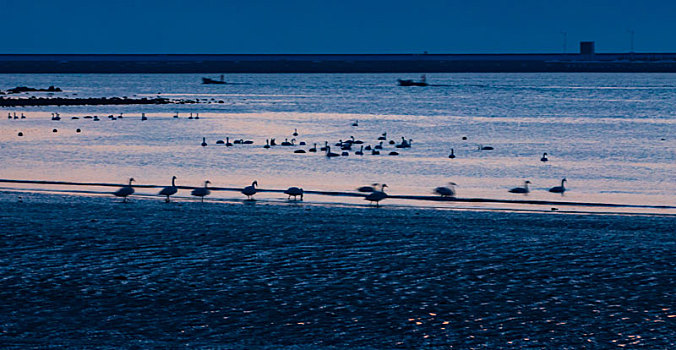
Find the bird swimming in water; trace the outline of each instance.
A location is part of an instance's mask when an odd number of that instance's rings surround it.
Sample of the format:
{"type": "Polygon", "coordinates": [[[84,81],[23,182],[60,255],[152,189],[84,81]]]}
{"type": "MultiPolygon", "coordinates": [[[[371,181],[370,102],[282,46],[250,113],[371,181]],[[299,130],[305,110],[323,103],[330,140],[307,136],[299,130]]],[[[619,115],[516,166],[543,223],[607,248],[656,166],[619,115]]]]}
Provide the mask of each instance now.
{"type": "Polygon", "coordinates": [[[566,180],[568,179],[564,178],[561,181],[561,185],[550,188],[548,191],[554,193],[560,193],[563,195],[566,190],[568,190],[564,187],[564,183],[568,181],[566,180]]]}
{"type": "Polygon", "coordinates": [[[527,180],[526,180],[523,187],[516,187],[509,190],[510,193],[524,194],[528,194],[530,191],[528,187],[528,184],[532,183],[531,182],[527,180]]]}
{"type": "Polygon", "coordinates": [[[201,144],[202,147],[206,147],[207,145],[205,138],[204,136],[203,139],[203,140],[201,144]]]}
{"type": "Polygon", "coordinates": [[[548,160],[548,158],[547,155],[549,155],[545,152],[541,158],[540,161],[545,162],[549,161],[548,160]]]}
{"type": "Polygon", "coordinates": [[[211,193],[207,186],[211,182],[207,179],[204,184],[204,187],[198,188],[196,188],[191,191],[191,195],[199,197],[201,197],[201,202],[203,202],[205,196],[209,195],[211,193]]]}
{"type": "Polygon", "coordinates": [[[288,199],[290,200],[292,195],[294,198],[295,201],[299,195],[300,197],[301,202],[303,199],[303,189],[298,187],[289,187],[284,193],[288,195],[289,196],[288,199]]]}
{"type": "Polygon", "coordinates": [[[254,180],[250,186],[247,186],[242,189],[241,193],[245,195],[246,195],[249,200],[252,200],[252,196],[257,193],[256,187],[258,184],[256,180],[254,180]]]}
{"type": "Polygon", "coordinates": [[[170,202],[170,196],[176,194],[178,190],[178,189],[175,185],[175,180],[178,178],[175,176],[172,177],[172,182],[171,186],[164,187],[159,193],[159,195],[166,196],[165,202],[168,203],[170,202]]]}
{"type": "Polygon", "coordinates": [[[447,157],[451,159],[457,158],[456,157],[454,153],[454,150],[452,147],[450,155],[447,157]]]}
{"type": "Polygon", "coordinates": [[[384,192],[384,188],[389,186],[385,185],[384,183],[381,187],[380,191],[374,191],[365,197],[365,200],[369,201],[372,203],[376,202],[376,207],[379,207],[379,202],[387,198],[389,196],[384,192]]]}
{"type": "Polygon", "coordinates": [[[356,191],[370,193],[376,191],[376,189],[379,184],[378,183],[374,183],[370,186],[362,186],[356,189],[358,190],[356,191]]]}
{"type": "Polygon", "coordinates": [[[113,193],[116,197],[121,197],[123,198],[123,202],[127,202],[127,197],[131,195],[135,192],[134,188],[132,186],[132,182],[136,181],[132,178],[129,179],[129,184],[125,186],[122,187],[113,193]]]}

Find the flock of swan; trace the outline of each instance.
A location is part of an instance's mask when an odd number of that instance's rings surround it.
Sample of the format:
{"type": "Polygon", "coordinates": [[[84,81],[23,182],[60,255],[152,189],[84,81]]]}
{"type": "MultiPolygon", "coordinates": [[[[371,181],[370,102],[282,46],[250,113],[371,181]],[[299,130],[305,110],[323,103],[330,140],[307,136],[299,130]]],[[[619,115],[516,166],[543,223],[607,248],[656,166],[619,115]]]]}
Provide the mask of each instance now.
{"type": "MultiPolygon", "coordinates": [[[[398,150],[411,149],[414,140],[402,136],[399,143],[387,138],[387,132],[383,132],[377,139],[375,143],[366,145],[364,141],[356,139],[353,135],[345,139],[341,139],[333,145],[340,150],[340,153],[333,152],[329,141],[324,141],[322,147],[315,143],[309,149],[297,148],[301,146],[307,146],[306,142],[301,141],[296,144],[299,133],[297,127],[291,135],[291,139],[287,138],[278,144],[275,138],[266,139],[266,143],[261,147],[268,149],[277,146],[295,148],[293,152],[298,154],[323,152],[327,158],[342,157],[349,156],[351,150],[358,157],[368,153],[375,155],[386,154],[392,156],[396,156],[400,154],[397,150],[385,151],[385,144],[393,145],[398,150]]],[[[357,191],[368,193],[364,198],[379,207],[379,202],[389,197],[385,192],[386,184],[371,184],[373,185],[359,187],[357,191]]],[[[442,197],[455,197],[457,184],[451,182],[444,186],[436,187],[433,193],[442,197]]],[[[113,193],[116,197],[122,197],[124,202],[135,192],[132,184],[135,180],[130,177],[128,185],[122,187],[113,193]]],[[[178,188],[175,184],[176,176],[173,176],[171,185],[163,188],[158,194],[166,197],[165,201],[170,203],[170,197],[178,192],[178,188]]],[[[237,139],[231,142],[229,136],[224,140],[217,140],[215,144],[230,147],[237,145],[250,145],[255,143],[251,140],[237,139]]],[[[210,181],[206,180],[203,187],[196,188],[191,191],[191,195],[200,198],[202,202],[211,192],[208,187],[210,181]]],[[[240,191],[251,201],[257,191],[258,181],[253,181],[251,185],[245,187],[240,191]]],[[[289,187],[284,193],[295,200],[299,197],[303,200],[303,189],[299,187],[289,187]]],[[[530,191],[529,187],[530,181],[525,181],[523,186],[510,189],[509,193],[528,195],[530,191]]],[[[567,179],[563,178],[559,186],[550,187],[549,192],[562,194],[568,190],[564,187],[567,179]]],[[[8,119],[27,119],[24,114],[8,113],[8,119]]],[[[490,151],[495,149],[491,146],[478,145],[477,150],[482,151],[490,151]]],[[[108,115],[109,120],[115,120],[125,118],[121,112],[118,116],[108,115]]],[[[60,121],[61,117],[59,113],[52,113],[51,120],[60,121]]],[[[190,113],[187,119],[199,119],[199,113],[190,113]]],[[[539,161],[544,162],[549,161],[547,152],[543,154],[539,161]]],[[[457,157],[452,147],[448,158],[453,160],[457,157]]],[[[84,119],[100,120],[98,116],[83,116],[84,119]]],[[[209,146],[204,136],[200,145],[204,147],[209,146]]],[[[142,121],[149,120],[143,112],[140,117],[142,121]]],[[[356,121],[350,125],[358,126],[360,122],[356,121]]],[[[172,118],[179,118],[179,114],[175,113],[172,118]]],[[[80,117],[74,116],[70,119],[79,119],[80,117]]],[[[21,131],[18,136],[24,136],[21,131]]],[[[467,141],[467,136],[461,138],[467,141]]],[[[53,129],[54,134],[59,130],[53,129]]],[[[78,134],[81,129],[77,129],[78,134]]]]}
{"type": "MultiPolygon", "coordinates": [[[[363,198],[379,208],[379,202],[389,197],[385,190],[388,184],[381,184],[375,183],[369,186],[364,186],[357,188],[357,192],[369,193],[363,198]]],[[[112,193],[114,196],[123,198],[123,202],[127,202],[128,197],[135,193],[133,185],[134,178],[130,178],[128,184],[120,188],[116,191],[112,193]]],[[[173,176],[171,180],[171,185],[163,188],[159,191],[158,195],[166,197],[164,202],[171,203],[171,196],[179,192],[175,182],[177,177],[173,176]]],[[[433,192],[442,197],[456,197],[456,192],[455,187],[458,185],[453,182],[449,182],[447,186],[436,187],[433,192]]],[[[202,203],[205,197],[212,193],[208,187],[211,182],[206,180],[203,187],[194,188],[191,192],[192,196],[199,197],[202,203]]],[[[243,187],[240,191],[250,201],[254,200],[253,196],[257,193],[258,182],[255,179],[249,186],[243,187]]],[[[302,202],[304,192],[301,187],[290,187],[283,193],[287,195],[290,201],[292,196],[295,202],[299,198],[302,202]]],[[[523,187],[517,187],[509,190],[509,192],[514,193],[526,194],[530,192],[528,188],[530,181],[526,181],[523,187]]],[[[560,186],[555,186],[549,189],[549,192],[563,194],[566,190],[564,184],[567,180],[563,178],[560,186]]]]}

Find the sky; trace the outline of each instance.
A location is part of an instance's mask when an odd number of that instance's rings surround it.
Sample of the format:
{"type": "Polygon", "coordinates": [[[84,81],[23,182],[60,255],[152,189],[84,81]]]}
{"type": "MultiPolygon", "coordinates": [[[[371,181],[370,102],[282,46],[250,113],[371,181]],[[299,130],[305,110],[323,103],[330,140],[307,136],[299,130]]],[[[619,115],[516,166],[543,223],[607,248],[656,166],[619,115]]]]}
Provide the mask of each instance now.
{"type": "Polygon", "coordinates": [[[258,0],[144,0],[88,1],[66,0],[0,0],[0,13],[3,29],[0,44],[0,53],[321,53],[491,53],[563,53],[565,37],[567,52],[578,52],[579,41],[595,41],[597,52],[630,52],[633,31],[635,52],[676,52],[676,0],[558,0],[515,0],[511,1],[481,0],[449,1],[433,0],[384,1],[352,0],[333,1],[313,0],[264,1],[258,0]]]}

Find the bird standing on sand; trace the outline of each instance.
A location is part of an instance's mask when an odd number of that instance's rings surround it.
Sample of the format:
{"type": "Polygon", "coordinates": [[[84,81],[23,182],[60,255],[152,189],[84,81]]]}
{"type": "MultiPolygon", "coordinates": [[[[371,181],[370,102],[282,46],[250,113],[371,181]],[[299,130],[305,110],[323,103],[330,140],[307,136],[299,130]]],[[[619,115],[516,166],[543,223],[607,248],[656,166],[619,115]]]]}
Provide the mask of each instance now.
{"type": "Polygon", "coordinates": [[[556,193],[560,193],[563,195],[566,190],[565,186],[564,188],[564,183],[568,181],[566,180],[568,179],[564,178],[561,180],[561,184],[560,186],[556,186],[549,189],[549,192],[556,193]]]}
{"type": "Polygon", "coordinates": [[[434,192],[442,197],[455,197],[456,193],[455,188],[455,186],[459,186],[457,184],[453,182],[449,182],[447,187],[436,187],[434,191],[434,192]]]}
{"type": "Polygon", "coordinates": [[[365,197],[365,200],[367,200],[371,202],[371,203],[375,202],[376,203],[376,207],[379,207],[379,202],[387,198],[389,196],[384,192],[384,188],[389,186],[385,184],[383,184],[380,191],[374,191],[365,197]]]}
{"type": "Polygon", "coordinates": [[[164,187],[159,193],[159,195],[166,196],[165,202],[168,203],[170,202],[170,196],[176,194],[178,190],[178,189],[175,185],[175,180],[178,178],[175,176],[172,177],[172,182],[171,186],[164,187]]]}
{"type": "Polygon", "coordinates": [[[303,199],[303,189],[298,187],[289,187],[284,193],[288,195],[289,196],[288,199],[290,200],[292,195],[294,198],[295,201],[298,195],[300,198],[301,202],[303,199]]]}
{"type": "Polygon", "coordinates": [[[250,186],[247,186],[242,189],[241,193],[247,196],[248,198],[248,200],[252,200],[252,196],[257,193],[256,187],[258,184],[256,180],[254,180],[250,186]]]}
{"type": "Polygon", "coordinates": [[[129,179],[129,184],[125,186],[122,187],[113,193],[116,197],[123,197],[123,202],[127,202],[127,197],[134,193],[135,191],[132,186],[132,182],[136,180],[132,178],[129,179]]]}
{"type": "MultiPolygon", "coordinates": [[[[200,188],[196,188],[191,191],[191,195],[199,197],[201,197],[201,202],[203,202],[204,197],[210,194],[210,190],[206,186],[211,183],[210,182],[209,180],[205,180],[204,187],[200,188]]],[[[172,182],[173,184],[173,179],[172,182]]]]}
{"type": "Polygon", "coordinates": [[[528,184],[532,183],[528,180],[526,180],[523,187],[516,187],[509,190],[510,193],[524,194],[528,194],[530,191],[528,187],[528,184]]]}

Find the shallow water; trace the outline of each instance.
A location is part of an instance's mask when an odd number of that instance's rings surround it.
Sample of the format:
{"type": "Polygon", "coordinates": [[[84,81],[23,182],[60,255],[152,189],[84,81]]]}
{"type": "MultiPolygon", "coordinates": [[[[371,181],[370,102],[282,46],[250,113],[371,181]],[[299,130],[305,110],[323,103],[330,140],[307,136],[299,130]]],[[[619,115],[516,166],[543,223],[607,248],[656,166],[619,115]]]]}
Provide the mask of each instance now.
{"type": "MultiPolygon", "coordinates": [[[[435,74],[428,77],[435,86],[424,88],[394,86],[396,78],[407,75],[375,74],[279,74],[227,75],[226,80],[236,84],[217,86],[199,84],[201,75],[0,75],[0,90],[20,85],[38,87],[57,86],[65,90],[57,96],[117,96],[199,98],[203,103],[192,105],[45,107],[0,109],[0,178],[123,183],[129,176],[144,184],[167,184],[173,174],[179,177],[178,184],[197,186],[207,178],[216,186],[244,186],[256,179],[264,189],[300,186],[307,189],[345,191],[374,182],[387,183],[392,194],[430,194],[433,188],[451,181],[459,184],[457,196],[514,199],[524,197],[506,192],[528,180],[532,181],[530,199],[676,206],[676,182],[674,128],[676,121],[676,74],[435,74]],[[400,156],[384,155],[395,148],[387,143],[383,155],[348,156],[330,160],[319,154],[294,154],[295,147],[261,148],[267,138],[290,139],[295,128],[299,131],[298,141],[322,145],[326,139],[333,144],[352,135],[374,146],[382,131],[398,143],[402,136],[413,139],[413,148],[399,150],[400,156]],[[71,116],[104,115],[124,113],[125,118],[113,121],[104,117],[99,123],[71,116]],[[217,146],[216,139],[253,139],[254,145],[217,146]],[[569,190],[564,197],[545,191],[567,177],[569,190]],[[6,120],[6,112],[26,113],[26,120],[6,120]],[[58,122],[49,120],[50,112],[60,112],[64,120],[58,122]],[[477,151],[479,144],[494,146],[494,151],[477,151]],[[187,120],[187,114],[200,113],[200,120],[187,120]],[[547,151],[550,161],[544,164],[538,160],[547,151]],[[450,149],[454,147],[457,159],[447,159],[450,149]],[[206,136],[209,147],[200,148],[201,138],[206,136]],[[150,119],[140,122],[141,111],[150,119]],[[179,111],[180,119],[170,117],[179,111]],[[359,127],[350,126],[357,119],[359,127]]],[[[214,192],[214,196],[238,196],[214,192]]]]}
{"type": "Polygon", "coordinates": [[[578,349],[617,347],[664,349],[676,347],[676,263],[675,218],[655,216],[530,214],[400,209],[341,208],[309,205],[224,204],[185,202],[166,204],[160,201],[140,199],[124,205],[109,198],[60,196],[24,193],[20,204],[15,193],[0,192],[0,340],[4,347],[125,348],[182,348],[275,349],[514,348],[578,349]]]}

